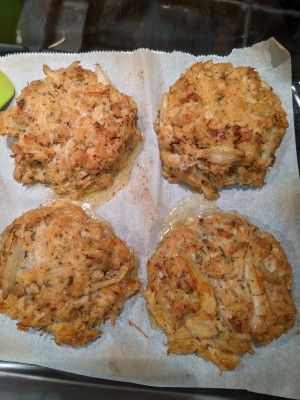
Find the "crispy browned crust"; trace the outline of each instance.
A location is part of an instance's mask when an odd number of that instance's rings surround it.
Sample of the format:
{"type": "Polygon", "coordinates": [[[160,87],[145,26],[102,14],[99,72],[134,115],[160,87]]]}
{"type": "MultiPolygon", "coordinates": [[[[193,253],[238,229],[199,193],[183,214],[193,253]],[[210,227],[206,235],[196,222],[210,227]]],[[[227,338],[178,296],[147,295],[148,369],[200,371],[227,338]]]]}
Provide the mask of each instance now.
{"type": "Polygon", "coordinates": [[[38,208],[27,212],[12,222],[2,234],[2,244],[0,256],[0,312],[8,315],[13,319],[18,319],[17,327],[21,330],[36,328],[52,334],[57,345],[67,344],[73,347],[86,344],[100,335],[99,327],[107,318],[114,322],[126,299],[138,291],[140,285],[138,279],[130,277],[135,267],[135,260],[133,255],[124,243],[102,222],[90,219],[80,207],[57,202],[54,206],[38,208]]]}
{"type": "Polygon", "coordinates": [[[17,181],[28,184],[39,182],[52,186],[56,193],[66,195],[72,198],[77,198],[87,193],[111,186],[115,175],[122,167],[129,154],[141,140],[141,135],[136,125],[137,115],[136,105],[132,98],[118,91],[109,81],[98,65],[95,72],[83,69],[78,62],[74,62],[69,67],[56,70],[51,70],[48,66],[44,66],[45,79],[32,82],[25,87],[18,98],[16,106],[0,114],[0,134],[9,136],[15,139],[15,143],[11,146],[15,159],[15,166],[14,177],[17,181]]]}
{"type": "Polygon", "coordinates": [[[268,167],[275,162],[275,153],[288,126],[286,115],[279,99],[269,86],[261,80],[258,73],[251,67],[234,67],[229,63],[214,63],[210,61],[194,63],[170,88],[168,92],[164,94],[160,110],[154,126],[157,132],[164,176],[171,182],[182,183],[201,190],[207,199],[214,199],[218,197],[217,189],[232,184],[244,184],[256,187],[263,186],[268,167]]]}
{"type": "Polygon", "coordinates": [[[254,353],[253,344],[266,345],[291,328],[295,322],[296,310],[291,294],[292,272],[286,256],[281,246],[270,233],[263,232],[238,215],[230,213],[216,213],[175,227],[171,232],[160,244],[156,252],[148,262],[148,286],[144,294],[147,300],[147,306],[158,326],[164,330],[168,337],[168,352],[177,354],[194,353],[214,362],[221,370],[232,370],[240,363],[240,357],[245,353],[254,353]]]}

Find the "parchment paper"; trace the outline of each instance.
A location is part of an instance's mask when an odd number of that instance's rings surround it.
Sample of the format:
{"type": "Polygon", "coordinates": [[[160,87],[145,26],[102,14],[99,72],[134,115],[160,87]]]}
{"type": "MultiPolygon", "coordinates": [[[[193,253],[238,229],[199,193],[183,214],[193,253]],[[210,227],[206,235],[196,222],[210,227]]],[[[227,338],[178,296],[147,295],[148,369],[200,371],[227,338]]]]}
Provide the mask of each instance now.
{"type": "MultiPolygon", "coordinates": [[[[256,348],[256,354],[243,357],[240,366],[234,371],[221,374],[215,365],[193,355],[167,355],[166,338],[162,332],[154,329],[148,319],[143,298],[139,295],[128,300],[114,327],[106,323],[101,337],[87,347],[76,349],[56,346],[51,337],[34,331],[21,332],[16,329],[15,322],[2,315],[0,321],[0,359],[34,364],[95,377],[160,386],[184,386],[210,388],[241,388],[258,392],[300,399],[300,347],[299,318],[291,331],[266,347],[256,348]],[[147,338],[127,323],[129,319],[146,333],[147,338]]],[[[152,126],[163,94],[187,67],[197,60],[211,59],[222,61],[219,57],[198,57],[178,52],[166,54],[142,49],[130,53],[108,52],[96,52],[81,54],[20,54],[0,58],[0,69],[9,76],[15,86],[17,94],[30,81],[44,77],[41,66],[46,63],[53,69],[65,66],[78,59],[84,67],[94,69],[95,63],[100,63],[118,89],[132,96],[137,102],[139,113],[139,124],[144,140],[144,146],[134,166],[130,183],[109,201],[95,210],[98,215],[110,222],[116,233],[134,249],[139,259],[139,277],[146,284],[146,262],[153,252],[160,238],[163,221],[177,202],[192,191],[175,184],[170,184],[161,177],[161,168],[156,136],[152,126]]],[[[216,204],[224,210],[235,210],[249,217],[253,223],[271,232],[281,243],[287,253],[294,272],[293,294],[299,311],[300,301],[300,242],[300,187],[297,167],[292,109],[291,84],[291,66],[289,54],[274,38],[253,47],[234,51],[226,59],[237,65],[254,66],[280,97],[288,114],[289,128],[276,155],[277,159],[267,176],[267,184],[261,189],[235,187],[222,190],[216,204]]],[[[48,189],[40,186],[25,187],[13,180],[13,160],[5,138],[0,138],[0,227],[1,231],[16,217],[26,210],[36,207],[47,200],[48,189]]]]}

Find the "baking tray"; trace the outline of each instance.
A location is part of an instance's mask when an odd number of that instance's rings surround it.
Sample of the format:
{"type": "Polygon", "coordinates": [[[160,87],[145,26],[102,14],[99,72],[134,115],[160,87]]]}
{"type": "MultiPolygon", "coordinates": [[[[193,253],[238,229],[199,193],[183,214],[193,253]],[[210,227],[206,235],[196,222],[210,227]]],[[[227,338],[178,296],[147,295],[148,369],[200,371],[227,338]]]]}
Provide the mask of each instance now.
{"type": "Polygon", "coordinates": [[[160,388],[119,382],[86,377],[70,373],[66,373],[52,369],[25,364],[0,362],[0,398],[13,400],[18,399],[27,400],[58,400],[62,399],[71,400],[84,399],[123,400],[127,399],[134,400],[168,400],[231,400],[235,399],[244,400],[278,400],[284,398],[275,396],[259,394],[243,390],[215,389],[187,388],[160,388]]]}
{"type": "MultiPolygon", "coordinates": [[[[193,388],[161,388],[97,379],[32,365],[0,361],[0,399],[48,400],[71,399],[139,399],[242,399],[281,399],[281,397],[266,395],[240,390],[193,388]]],[[[235,41],[227,41],[222,51],[229,53],[233,47],[241,47],[248,46],[272,36],[279,40],[290,52],[292,57],[292,72],[293,82],[291,90],[293,98],[293,105],[298,164],[300,159],[300,27],[300,14],[298,1],[252,1],[222,1],[224,7],[234,5],[240,9],[240,15],[241,33],[235,41]],[[255,24],[264,21],[263,29],[255,24]],[[284,25],[277,24],[279,19],[284,25]]],[[[93,42],[91,31],[86,29],[86,42],[82,31],[82,50],[89,50],[106,48],[111,50],[130,49],[141,47],[146,47],[164,50],[174,50],[174,45],[172,41],[162,43],[163,49],[159,45],[159,41],[147,43],[147,36],[144,35],[144,43],[141,38],[136,37],[134,42],[130,42],[124,38],[124,32],[130,35],[126,19],[128,15],[122,17],[119,9],[119,18],[126,24],[125,31],[120,30],[118,39],[118,29],[112,37],[108,28],[117,29],[116,21],[112,21],[112,12],[107,15],[106,28],[106,36],[97,31],[98,41],[93,42]],[[99,37],[105,37],[105,43],[99,42],[99,37]]],[[[158,2],[153,2],[157,9],[173,11],[173,16],[180,13],[192,15],[195,9],[195,1],[179,2],[158,2]]],[[[27,43],[17,44],[6,44],[0,45],[0,54],[4,55],[16,52],[22,52],[46,50],[48,37],[44,37],[38,48],[30,48],[30,36],[27,43]]],[[[190,33],[190,45],[183,40],[179,49],[193,53],[197,53],[198,49],[195,45],[195,33],[190,33]]],[[[159,23],[157,14],[153,8],[147,18],[152,20],[152,24],[159,23]]],[[[53,1],[47,2],[49,17],[53,18],[53,11],[49,5],[55,7],[61,2],[53,1]]],[[[137,7],[134,1],[119,2],[136,11],[137,7]]],[[[27,4],[27,13],[30,8],[35,6],[36,0],[29,0],[27,4]]],[[[73,51],[78,49],[64,47],[63,51],[73,51]]],[[[37,11],[43,12],[42,7],[33,14],[38,21],[37,11]]],[[[45,32],[50,30],[45,20],[45,32]]],[[[104,5],[110,2],[100,1],[104,5]]],[[[167,36],[173,36],[171,30],[167,36]]],[[[221,52],[221,47],[214,52],[221,52]]],[[[207,47],[207,53],[212,51],[207,47]]],[[[58,47],[55,51],[61,51],[58,47]]],[[[85,17],[90,18],[88,13],[85,17]]]]}

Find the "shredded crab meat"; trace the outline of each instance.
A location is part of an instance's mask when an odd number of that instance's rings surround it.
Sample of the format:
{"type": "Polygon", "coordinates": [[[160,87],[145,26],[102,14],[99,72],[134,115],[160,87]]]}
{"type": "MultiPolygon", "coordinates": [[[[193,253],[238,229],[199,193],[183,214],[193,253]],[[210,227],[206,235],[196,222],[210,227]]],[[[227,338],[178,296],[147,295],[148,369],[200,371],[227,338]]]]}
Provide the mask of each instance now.
{"type": "Polygon", "coordinates": [[[158,326],[164,330],[168,337],[168,352],[177,354],[194,353],[213,362],[222,370],[230,370],[237,367],[244,353],[254,353],[254,344],[266,345],[293,327],[296,316],[296,308],[291,295],[292,271],[282,247],[270,233],[261,231],[245,219],[233,213],[216,212],[199,219],[190,219],[174,227],[164,240],[160,243],[156,252],[148,262],[148,284],[144,294],[147,301],[147,308],[154,318],[158,326]]]}
{"type": "Polygon", "coordinates": [[[99,64],[96,64],[96,67],[95,72],[97,76],[98,82],[103,84],[106,85],[112,85],[112,83],[109,77],[101,67],[99,64]]]}
{"type": "Polygon", "coordinates": [[[96,64],[96,72],[82,68],[78,61],[65,68],[53,70],[48,66],[44,66],[45,79],[31,82],[22,91],[17,100],[17,105],[0,114],[0,134],[9,136],[15,140],[11,147],[15,161],[14,179],[25,184],[40,182],[51,186],[57,194],[76,199],[96,190],[103,190],[111,186],[117,173],[124,168],[129,156],[141,141],[141,134],[137,126],[137,107],[133,99],[117,90],[100,66],[96,64]]]}
{"type": "Polygon", "coordinates": [[[201,190],[207,199],[212,200],[219,196],[217,189],[231,184],[244,184],[256,187],[263,187],[268,169],[275,161],[275,153],[286,131],[288,124],[285,112],[278,97],[266,83],[261,80],[257,71],[250,67],[234,67],[229,63],[221,63],[215,64],[211,61],[195,63],[178,79],[162,97],[161,105],[154,126],[157,133],[163,171],[163,175],[172,183],[183,183],[197,190],[201,190]]]}
{"type": "Polygon", "coordinates": [[[36,328],[51,334],[58,345],[69,345],[74,347],[86,344],[100,335],[100,326],[107,318],[114,322],[125,301],[139,290],[139,279],[132,277],[135,267],[135,258],[124,242],[118,238],[106,224],[89,218],[80,207],[57,202],[53,206],[43,207],[29,211],[18,218],[3,232],[0,259],[0,312],[18,320],[17,326],[21,330],[36,328]]]}

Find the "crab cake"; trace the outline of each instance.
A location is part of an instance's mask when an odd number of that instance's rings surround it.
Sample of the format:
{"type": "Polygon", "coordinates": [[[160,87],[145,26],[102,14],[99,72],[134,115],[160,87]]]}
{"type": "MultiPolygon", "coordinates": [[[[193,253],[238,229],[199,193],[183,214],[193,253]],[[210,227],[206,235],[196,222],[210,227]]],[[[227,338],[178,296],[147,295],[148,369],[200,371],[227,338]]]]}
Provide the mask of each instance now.
{"type": "Polygon", "coordinates": [[[97,220],[90,219],[80,207],[58,202],[51,206],[44,206],[27,212],[12,222],[2,234],[2,246],[0,252],[0,312],[7,314],[10,318],[18,320],[17,326],[21,331],[33,328],[52,334],[57,345],[69,345],[74,347],[86,344],[101,335],[99,327],[107,318],[113,323],[127,298],[138,291],[140,284],[138,279],[133,277],[135,262],[134,256],[123,241],[118,238],[106,224],[97,220]]]}
{"type": "Polygon", "coordinates": [[[17,100],[16,106],[0,114],[0,134],[9,136],[15,139],[11,147],[15,161],[14,179],[27,185],[38,182],[50,185],[58,195],[66,195],[72,198],[77,198],[96,190],[101,190],[111,186],[115,175],[125,165],[128,156],[141,140],[141,134],[137,127],[137,108],[133,99],[117,90],[112,84],[98,65],[95,72],[82,68],[77,61],[66,68],[62,68],[54,71],[44,64],[43,70],[46,75],[46,79],[33,81],[24,88],[17,100]]]}
{"type": "Polygon", "coordinates": [[[253,344],[265,345],[289,330],[295,322],[296,310],[291,294],[292,272],[286,256],[281,246],[270,233],[260,231],[258,228],[236,214],[219,212],[197,219],[190,219],[174,228],[159,245],[157,251],[148,262],[148,286],[144,293],[147,301],[147,307],[158,326],[163,329],[168,338],[168,352],[177,354],[194,353],[213,362],[222,370],[231,370],[237,367],[244,352],[254,354],[253,344]]]}
{"type": "Polygon", "coordinates": [[[171,182],[182,183],[201,190],[207,199],[211,200],[219,197],[217,189],[232,184],[244,184],[256,187],[263,186],[267,170],[275,161],[275,153],[288,126],[286,114],[278,97],[266,83],[261,80],[258,73],[252,67],[234,67],[229,63],[214,64],[211,60],[206,62],[198,62],[191,66],[163,96],[161,107],[154,125],[157,132],[163,171],[163,175],[171,182]]]}

